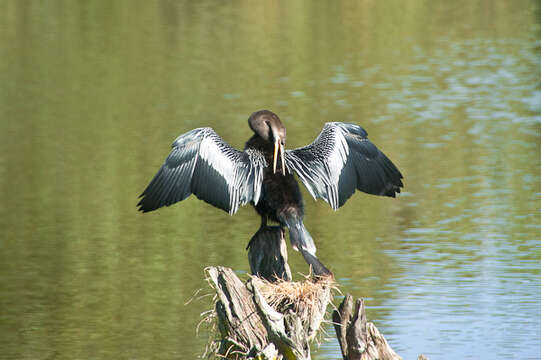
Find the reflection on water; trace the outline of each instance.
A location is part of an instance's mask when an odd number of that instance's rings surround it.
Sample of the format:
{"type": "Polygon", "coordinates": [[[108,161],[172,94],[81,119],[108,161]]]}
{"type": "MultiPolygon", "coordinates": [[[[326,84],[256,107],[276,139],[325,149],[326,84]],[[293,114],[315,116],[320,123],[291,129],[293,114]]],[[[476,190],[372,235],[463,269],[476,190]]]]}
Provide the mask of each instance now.
{"type": "MultiPolygon", "coordinates": [[[[199,288],[204,287],[203,270],[208,265],[226,265],[242,271],[249,270],[244,245],[260,224],[248,206],[233,218],[194,199],[144,216],[135,212],[136,198],[166,156],[169,143],[179,134],[198,126],[211,126],[237,148],[251,135],[245,120],[256,108],[272,108],[287,125],[289,145],[296,148],[313,140],[326,120],[359,122],[405,174],[406,191],[396,200],[357,194],[336,214],[322,201],[314,202],[305,192],[306,224],[318,245],[320,258],[336,273],[343,291],[367,299],[367,312],[400,355],[409,360],[422,353],[436,359],[536,358],[541,348],[540,332],[541,265],[541,162],[539,154],[541,114],[539,19],[533,2],[384,2],[223,4],[165,2],[140,4],[138,10],[119,2],[49,3],[8,1],[1,4],[0,39],[0,187],[2,191],[0,273],[2,319],[0,342],[4,358],[192,358],[203,351],[206,336],[194,336],[200,313],[211,306],[208,296],[184,305],[199,288]]],[[[337,342],[329,338],[313,357],[319,360],[340,358],[337,342]]],[[[293,271],[307,272],[301,256],[290,254],[293,271]]]]}

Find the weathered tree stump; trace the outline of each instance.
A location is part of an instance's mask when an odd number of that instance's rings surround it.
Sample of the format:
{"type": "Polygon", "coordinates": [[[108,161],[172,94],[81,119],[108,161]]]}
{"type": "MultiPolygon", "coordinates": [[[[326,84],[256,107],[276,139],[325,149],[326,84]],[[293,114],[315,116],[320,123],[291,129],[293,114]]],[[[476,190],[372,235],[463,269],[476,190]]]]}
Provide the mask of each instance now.
{"type": "Polygon", "coordinates": [[[344,360],[399,360],[401,359],[392,349],[373,323],[369,322],[367,324],[364,301],[358,298],[353,309],[353,299],[351,295],[347,294],[337,310],[334,311],[332,316],[336,333],[341,349],[344,360]]]}
{"type": "Polygon", "coordinates": [[[218,300],[215,307],[221,338],[218,354],[223,357],[234,359],[251,359],[249,358],[299,360],[310,359],[310,350],[309,343],[315,336],[323,319],[330,297],[331,282],[327,282],[320,279],[316,281],[309,279],[303,282],[292,282],[280,281],[273,283],[253,277],[243,284],[231,269],[222,267],[209,267],[207,271],[218,295],[218,300]]]}

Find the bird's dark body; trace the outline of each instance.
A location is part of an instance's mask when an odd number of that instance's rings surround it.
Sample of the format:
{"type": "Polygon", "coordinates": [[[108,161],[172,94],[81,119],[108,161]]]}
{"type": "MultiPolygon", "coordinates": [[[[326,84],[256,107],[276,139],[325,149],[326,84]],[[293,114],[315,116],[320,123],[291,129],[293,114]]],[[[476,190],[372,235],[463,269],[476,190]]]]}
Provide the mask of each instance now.
{"type": "MultiPolygon", "coordinates": [[[[297,181],[291,173],[281,174],[283,173],[274,173],[271,166],[267,166],[263,172],[263,177],[261,195],[258,203],[254,206],[259,215],[262,216],[263,225],[267,219],[279,223],[284,227],[289,218],[296,218],[302,220],[304,213],[303,201],[299,186],[297,181]]],[[[254,135],[245,143],[245,149],[250,148],[259,151],[265,155],[267,164],[272,164],[272,155],[273,149],[272,144],[258,136],[254,135]]],[[[281,158],[278,162],[278,167],[281,167],[281,158]]]]}

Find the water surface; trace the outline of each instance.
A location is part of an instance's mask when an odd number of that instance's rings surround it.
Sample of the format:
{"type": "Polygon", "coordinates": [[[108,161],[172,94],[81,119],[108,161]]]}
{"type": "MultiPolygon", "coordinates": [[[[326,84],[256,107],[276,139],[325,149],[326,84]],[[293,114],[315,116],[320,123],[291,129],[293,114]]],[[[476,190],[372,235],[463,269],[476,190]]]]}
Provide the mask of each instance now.
{"type": "MultiPolygon", "coordinates": [[[[541,264],[541,167],[540,4],[531,1],[429,2],[412,0],[405,2],[194,2],[47,2],[3,1],[0,8],[0,189],[2,193],[0,259],[0,357],[8,359],[192,359],[203,352],[207,333],[194,333],[202,312],[210,308],[210,297],[190,299],[197,290],[206,287],[203,268],[213,265],[227,265],[243,273],[249,270],[244,246],[260,224],[251,207],[242,208],[234,218],[193,198],[145,216],[135,212],[136,199],[161,164],[174,137],[195,127],[211,126],[229,143],[240,148],[251,133],[245,122],[252,111],[267,107],[279,114],[288,128],[288,148],[311,143],[327,120],[355,122],[366,128],[372,140],[403,170],[406,188],[397,200],[357,194],[337,213],[305,192],[306,224],[317,244],[319,257],[335,272],[343,292],[366,298],[368,316],[405,360],[424,353],[432,359],[540,359],[541,347],[541,264]]],[[[339,349],[330,326],[328,338],[314,354],[314,359],[339,359],[339,349]]],[[[308,271],[299,254],[289,252],[294,273],[308,271]]]]}

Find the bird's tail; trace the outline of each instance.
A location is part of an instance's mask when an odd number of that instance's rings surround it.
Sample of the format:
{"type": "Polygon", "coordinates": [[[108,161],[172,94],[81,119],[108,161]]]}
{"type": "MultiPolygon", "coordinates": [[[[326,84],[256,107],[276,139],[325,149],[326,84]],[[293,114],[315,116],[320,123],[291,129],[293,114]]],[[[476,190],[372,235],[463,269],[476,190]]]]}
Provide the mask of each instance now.
{"type": "Polygon", "coordinates": [[[316,251],[316,247],[312,238],[310,234],[306,229],[301,219],[295,217],[292,221],[286,221],[286,224],[289,230],[290,240],[293,248],[298,251],[300,247],[301,248],[306,251],[315,256],[316,251]]]}

